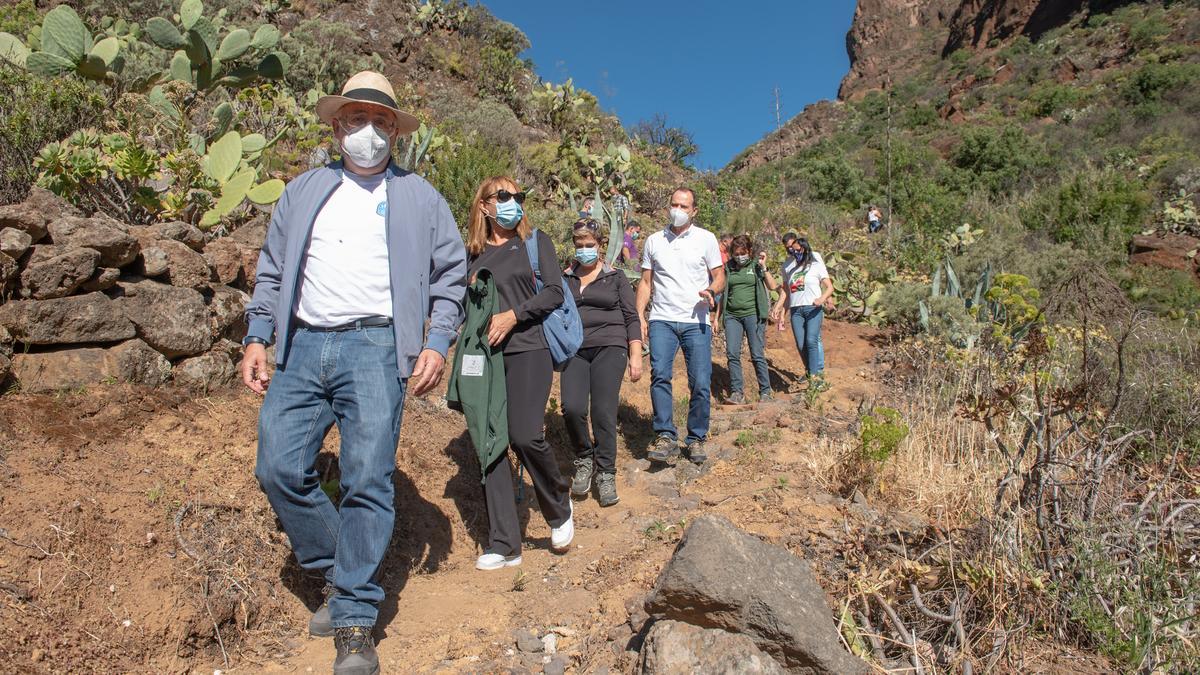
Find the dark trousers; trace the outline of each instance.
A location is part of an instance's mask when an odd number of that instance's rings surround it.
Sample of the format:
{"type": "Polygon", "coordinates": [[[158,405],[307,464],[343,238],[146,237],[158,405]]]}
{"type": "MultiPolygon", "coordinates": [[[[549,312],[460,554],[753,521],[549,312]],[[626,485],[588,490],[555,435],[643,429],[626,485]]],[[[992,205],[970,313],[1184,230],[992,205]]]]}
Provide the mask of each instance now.
{"type": "Polygon", "coordinates": [[[627,364],[628,356],[626,347],[606,346],[582,349],[570,360],[560,379],[563,414],[566,428],[579,458],[592,458],[597,472],[615,474],[617,409],[624,371],[627,364]],[[591,429],[587,426],[590,397],[591,429]]]}
{"type": "MultiPolygon", "coordinates": [[[[553,369],[549,349],[504,355],[510,446],[530,476],[542,514],[551,527],[559,527],[570,517],[568,483],[560,473],[555,456],[544,437],[544,416],[551,385],[553,369]]],[[[522,540],[510,462],[506,453],[488,468],[484,488],[489,521],[489,544],[485,552],[509,556],[520,554],[522,540]]]]}

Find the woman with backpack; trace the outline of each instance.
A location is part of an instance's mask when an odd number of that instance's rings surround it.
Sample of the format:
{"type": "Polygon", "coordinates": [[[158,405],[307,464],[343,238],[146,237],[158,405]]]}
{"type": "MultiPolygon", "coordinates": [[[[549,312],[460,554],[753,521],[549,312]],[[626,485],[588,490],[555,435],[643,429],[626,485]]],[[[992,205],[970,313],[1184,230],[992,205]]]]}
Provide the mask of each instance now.
{"type": "MultiPolygon", "coordinates": [[[[485,179],[476,191],[470,214],[467,237],[469,277],[473,285],[480,269],[488,269],[496,291],[495,311],[486,327],[488,345],[503,354],[509,445],[529,474],[543,515],[551,529],[551,549],[558,553],[568,551],[574,532],[572,509],[567,483],[543,434],[544,416],[552,381],[553,363],[541,323],[564,302],[561,274],[554,246],[547,235],[533,228],[523,211],[524,194],[510,177],[498,176],[485,179]],[[534,236],[542,284],[540,290],[531,262],[532,248],[526,244],[534,236]]],[[[522,541],[510,462],[506,452],[482,470],[489,525],[489,543],[475,565],[479,570],[494,570],[521,564],[522,541]]],[[[472,364],[462,364],[463,376],[472,364]]]]}
{"type": "Polygon", "coordinates": [[[575,498],[587,498],[595,476],[598,503],[603,507],[615,505],[619,500],[616,488],[616,423],[620,389],[627,364],[631,382],[640,379],[642,368],[642,330],[632,286],[623,271],[612,267],[604,260],[606,239],[599,223],[590,217],[577,221],[573,228],[574,259],[566,273],[567,282],[582,320],[584,337],[581,347],[568,363],[560,378],[563,414],[566,428],[575,448],[575,472],[570,491],[575,498]],[[591,425],[589,429],[589,402],[591,425]]]}
{"type": "Polygon", "coordinates": [[[782,242],[788,255],[783,266],[782,293],[771,313],[772,320],[777,321],[779,330],[783,331],[784,311],[787,307],[796,344],[806,371],[806,378],[810,388],[821,392],[829,387],[823,379],[824,365],[824,354],[821,334],[824,311],[833,294],[833,285],[821,256],[813,250],[806,238],[790,233],[783,235],[782,242]]]}
{"type": "Polygon", "coordinates": [[[772,396],[765,350],[766,327],[771,305],[769,293],[779,288],[773,277],[755,257],[754,246],[749,237],[743,234],[733,238],[729,246],[730,257],[726,264],[726,287],[717,310],[717,321],[714,326],[724,325],[727,360],[731,391],[726,402],[733,404],[743,404],[747,402],[744,394],[741,355],[743,334],[748,344],[759,387],[759,401],[770,401],[772,396]]]}

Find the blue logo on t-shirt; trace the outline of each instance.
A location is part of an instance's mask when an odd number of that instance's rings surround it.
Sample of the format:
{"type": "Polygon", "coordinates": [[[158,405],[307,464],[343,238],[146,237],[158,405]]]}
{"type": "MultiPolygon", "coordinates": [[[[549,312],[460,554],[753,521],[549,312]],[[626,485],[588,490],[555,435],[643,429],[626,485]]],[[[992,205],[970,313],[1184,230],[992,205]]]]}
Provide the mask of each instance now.
{"type": "Polygon", "coordinates": [[[377,205],[376,212],[380,217],[385,217],[387,212],[387,201],[380,201],[377,205]]]}

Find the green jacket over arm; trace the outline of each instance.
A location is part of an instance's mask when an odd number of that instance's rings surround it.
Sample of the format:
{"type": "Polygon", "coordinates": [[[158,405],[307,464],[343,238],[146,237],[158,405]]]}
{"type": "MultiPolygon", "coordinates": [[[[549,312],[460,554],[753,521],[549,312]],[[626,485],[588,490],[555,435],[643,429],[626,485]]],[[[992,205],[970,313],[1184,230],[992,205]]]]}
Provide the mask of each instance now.
{"type": "Polygon", "coordinates": [[[481,466],[481,481],[489,466],[504,454],[509,443],[505,371],[502,351],[488,345],[487,332],[488,326],[499,300],[492,273],[484,267],[477,272],[475,280],[468,288],[466,294],[466,318],[456,349],[446,397],[449,408],[464,412],[469,433],[481,466]]]}

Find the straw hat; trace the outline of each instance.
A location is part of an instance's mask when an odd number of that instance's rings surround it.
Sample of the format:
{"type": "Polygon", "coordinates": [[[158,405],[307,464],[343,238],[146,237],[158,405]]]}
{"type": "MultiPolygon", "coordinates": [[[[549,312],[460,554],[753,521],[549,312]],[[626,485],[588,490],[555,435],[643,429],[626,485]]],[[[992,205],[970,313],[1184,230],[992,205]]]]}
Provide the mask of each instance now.
{"type": "Polygon", "coordinates": [[[339,110],[348,103],[363,102],[377,105],[386,108],[394,114],[397,124],[397,128],[402,135],[411,133],[417,130],[420,124],[419,120],[411,114],[398,109],[393,89],[386,77],[379,73],[371,71],[363,71],[354,75],[346,82],[340,95],[329,95],[321,97],[316,103],[316,113],[322,121],[330,124],[339,110]]]}

